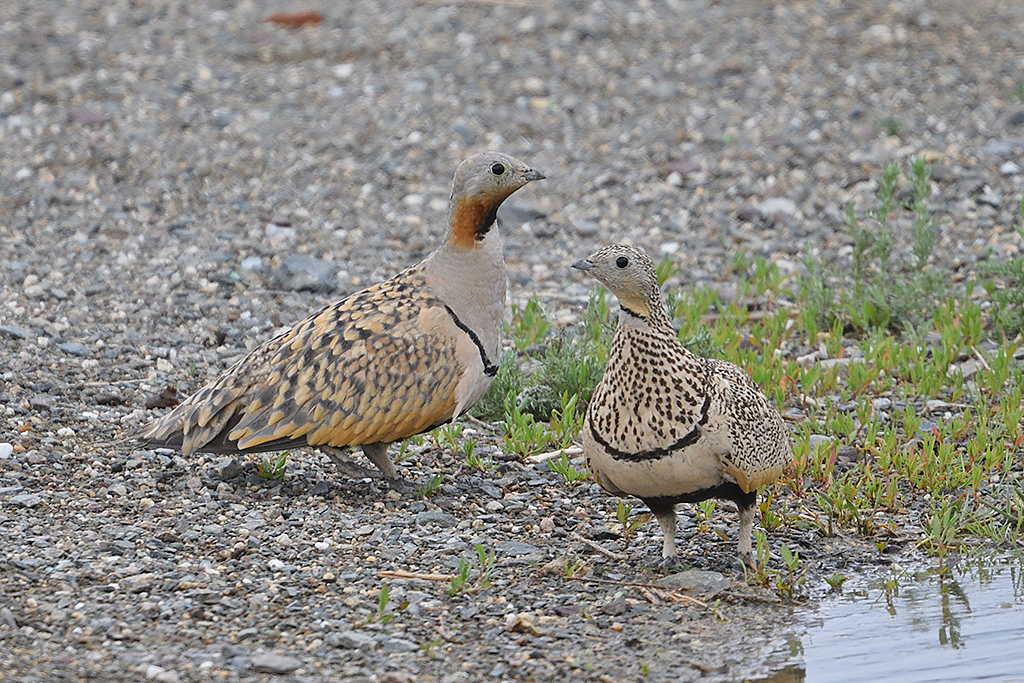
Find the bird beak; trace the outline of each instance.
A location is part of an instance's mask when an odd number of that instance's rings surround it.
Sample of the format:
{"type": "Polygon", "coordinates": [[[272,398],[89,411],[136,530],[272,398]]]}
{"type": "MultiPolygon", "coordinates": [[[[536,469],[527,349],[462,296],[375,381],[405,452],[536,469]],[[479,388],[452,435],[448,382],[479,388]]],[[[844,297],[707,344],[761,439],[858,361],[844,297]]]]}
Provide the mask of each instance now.
{"type": "Polygon", "coordinates": [[[546,179],[546,175],[541,172],[534,169],[528,169],[523,176],[526,181],[534,181],[546,179]]]}
{"type": "Polygon", "coordinates": [[[584,271],[590,270],[595,265],[588,259],[580,259],[572,264],[572,268],[584,271]]]}

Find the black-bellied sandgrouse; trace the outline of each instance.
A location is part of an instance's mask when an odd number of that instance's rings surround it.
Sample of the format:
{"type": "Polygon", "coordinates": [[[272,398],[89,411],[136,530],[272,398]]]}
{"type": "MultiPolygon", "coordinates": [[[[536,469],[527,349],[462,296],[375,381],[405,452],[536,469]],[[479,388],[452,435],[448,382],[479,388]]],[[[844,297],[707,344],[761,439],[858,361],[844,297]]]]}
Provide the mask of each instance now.
{"type": "Polygon", "coordinates": [[[505,267],[496,219],[497,208],[516,190],[545,176],[511,155],[487,151],[464,160],[456,170],[451,193],[447,239],[428,258],[389,279],[321,309],[286,332],[268,340],[169,413],[146,426],[137,438],[148,446],[177,448],[184,452],[251,453],[312,446],[329,455],[340,467],[352,466],[341,456],[348,447],[358,446],[393,485],[402,483],[387,453],[387,444],[443,425],[468,410],[487,391],[497,372],[506,293],[505,267]]]}
{"type": "Polygon", "coordinates": [[[675,504],[717,498],[735,501],[740,512],[739,553],[751,557],[751,531],[757,488],[778,478],[791,458],[791,437],[779,414],[743,369],[731,363],[697,356],[684,348],[662,305],[655,265],[641,249],[614,244],[572,264],[602,282],[618,298],[621,310],[606,369],[589,405],[581,436],[588,468],[602,488],[615,495],[637,495],[656,516],[663,533],[663,563],[671,563],[675,557],[675,504]]]}

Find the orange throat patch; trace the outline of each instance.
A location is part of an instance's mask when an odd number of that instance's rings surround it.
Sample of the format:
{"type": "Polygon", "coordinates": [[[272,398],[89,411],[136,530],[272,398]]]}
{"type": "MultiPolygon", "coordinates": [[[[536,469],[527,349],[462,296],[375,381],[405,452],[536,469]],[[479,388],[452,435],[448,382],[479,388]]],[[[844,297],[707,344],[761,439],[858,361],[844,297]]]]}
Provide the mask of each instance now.
{"type": "Polygon", "coordinates": [[[452,215],[449,241],[454,245],[462,249],[472,249],[492,227],[496,219],[497,209],[505,198],[501,196],[489,195],[490,196],[468,198],[462,199],[455,208],[452,215]]]}

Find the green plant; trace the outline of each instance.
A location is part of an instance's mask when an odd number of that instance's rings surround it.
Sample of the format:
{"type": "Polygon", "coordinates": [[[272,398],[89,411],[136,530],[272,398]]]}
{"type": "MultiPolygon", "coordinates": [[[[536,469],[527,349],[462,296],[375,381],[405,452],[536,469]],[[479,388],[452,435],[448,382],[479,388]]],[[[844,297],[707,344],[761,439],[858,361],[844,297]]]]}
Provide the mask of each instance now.
{"type": "Polygon", "coordinates": [[[432,431],[431,435],[438,447],[446,446],[449,451],[454,454],[458,449],[458,440],[462,433],[464,426],[460,424],[452,423],[448,423],[432,431]]]}
{"type": "Polygon", "coordinates": [[[443,475],[438,473],[431,476],[426,484],[417,488],[417,495],[421,498],[427,498],[433,495],[438,491],[444,480],[443,475]]]}
{"type": "Polygon", "coordinates": [[[897,137],[901,137],[902,131],[902,122],[896,117],[892,115],[885,115],[878,120],[878,127],[889,136],[897,137]]]}
{"type": "Polygon", "coordinates": [[[548,440],[548,430],[545,424],[537,422],[533,415],[523,410],[519,402],[512,396],[508,396],[505,416],[503,442],[506,449],[520,456],[524,456],[539,452],[546,447],[548,440]]]}
{"type": "MultiPolygon", "coordinates": [[[[994,322],[1005,337],[1011,338],[1024,331],[1024,257],[1016,257],[1000,262],[988,261],[980,265],[981,272],[991,277],[985,284],[989,296],[995,305],[994,322]]],[[[1019,210],[1021,222],[1014,227],[1017,234],[1024,240],[1024,196],[1020,201],[1019,210]]]]}
{"type": "Polygon", "coordinates": [[[492,551],[487,551],[482,544],[474,544],[477,557],[475,563],[467,561],[460,557],[457,571],[450,580],[447,592],[449,596],[454,596],[462,592],[470,592],[491,587],[493,569],[496,563],[496,554],[492,551]],[[476,580],[471,584],[470,580],[474,567],[477,573],[476,580]]]}
{"type": "Polygon", "coordinates": [[[563,451],[559,458],[549,461],[549,465],[551,470],[561,475],[566,484],[572,487],[584,482],[588,475],[586,468],[577,469],[570,461],[567,454],[563,451]]]}
{"type": "Polygon", "coordinates": [[[465,458],[466,466],[485,472],[491,469],[492,464],[490,460],[480,455],[476,450],[476,442],[472,440],[468,440],[462,444],[462,451],[465,458]]]}
{"type": "Polygon", "coordinates": [[[522,352],[543,342],[552,326],[546,315],[540,302],[535,296],[531,296],[522,310],[513,305],[512,310],[512,338],[516,349],[522,352]]]}
{"type": "Polygon", "coordinates": [[[257,466],[257,474],[262,478],[274,480],[283,480],[285,476],[287,467],[287,462],[290,452],[286,450],[275,454],[264,454],[257,466]]]}
{"type": "MultiPolygon", "coordinates": [[[[393,619],[394,615],[393,611],[386,611],[390,600],[390,590],[387,584],[382,583],[378,593],[378,600],[376,612],[371,612],[366,619],[367,623],[375,623],[386,624],[393,619]]],[[[408,606],[408,602],[404,602],[399,605],[400,610],[408,606]]]]}
{"type": "Polygon", "coordinates": [[[786,544],[781,544],[780,553],[783,564],[783,570],[777,573],[775,580],[776,588],[780,596],[792,600],[796,598],[806,580],[807,566],[800,569],[800,560],[798,551],[790,550],[786,544]]]}
{"type": "Polygon", "coordinates": [[[876,195],[878,205],[859,218],[852,202],[845,207],[844,216],[853,244],[849,272],[809,257],[804,261],[808,273],[800,279],[800,297],[807,300],[816,313],[814,324],[805,324],[806,329],[832,328],[838,319],[848,329],[865,331],[877,328],[886,328],[897,333],[905,331],[915,333],[930,322],[939,303],[949,292],[948,277],[937,269],[928,268],[928,263],[938,241],[935,223],[926,202],[931,190],[930,167],[920,158],[911,161],[908,168],[901,172],[898,164],[888,164],[883,170],[876,195]],[[898,208],[912,211],[912,260],[899,258],[895,251],[897,240],[891,222],[898,208]],[[902,203],[896,197],[901,175],[911,184],[913,190],[902,203]]]}
{"type": "Polygon", "coordinates": [[[830,576],[825,579],[832,591],[840,592],[847,578],[846,576],[835,570],[830,576]]]}
{"type": "Polygon", "coordinates": [[[622,529],[623,541],[624,550],[629,547],[632,534],[651,519],[652,515],[647,513],[632,515],[633,511],[633,507],[620,499],[617,504],[616,515],[618,521],[622,529]]]}

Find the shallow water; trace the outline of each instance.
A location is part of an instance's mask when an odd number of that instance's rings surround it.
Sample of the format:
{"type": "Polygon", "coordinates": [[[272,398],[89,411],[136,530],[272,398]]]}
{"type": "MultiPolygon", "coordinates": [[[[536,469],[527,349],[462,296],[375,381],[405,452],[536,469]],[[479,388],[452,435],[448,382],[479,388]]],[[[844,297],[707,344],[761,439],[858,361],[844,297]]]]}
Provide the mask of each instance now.
{"type": "Polygon", "coordinates": [[[1021,559],[1000,560],[957,565],[942,579],[936,570],[914,573],[904,572],[888,579],[869,580],[857,587],[847,585],[842,595],[826,600],[810,619],[804,635],[787,646],[790,662],[803,660],[764,681],[820,683],[877,683],[883,681],[918,683],[959,681],[1024,682],[1024,582],[1021,559]]]}

